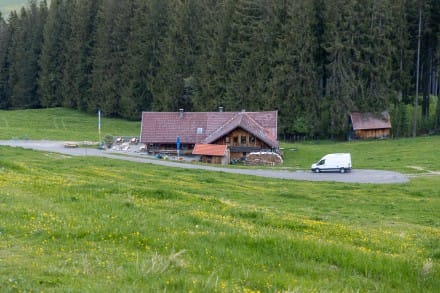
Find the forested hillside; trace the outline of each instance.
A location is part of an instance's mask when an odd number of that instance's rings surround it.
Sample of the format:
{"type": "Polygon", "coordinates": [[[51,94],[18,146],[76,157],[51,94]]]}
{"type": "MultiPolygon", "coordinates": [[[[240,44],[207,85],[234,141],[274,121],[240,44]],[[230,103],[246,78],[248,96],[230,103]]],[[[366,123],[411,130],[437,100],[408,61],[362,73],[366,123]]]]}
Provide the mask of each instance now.
{"type": "Polygon", "coordinates": [[[377,112],[387,110],[392,114],[394,135],[403,136],[411,135],[414,105],[417,96],[420,114],[417,134],[437,132],[440,124],[439,81],[440,39],[440,0],[283,0],[279,1],[257,0],[126,0],[52,0],[49,8],[46,1],[33,1],[21,10],[0,18],[0,109],[52,107],[63,106],[95,113],[99,107],[105,115],[139,120],[142,111],[176,111],[180,108],[190,111],[216,111],[220,105],[227,111],[279,110],[279,126],[280,138],[296,135],[315,137],[343,136],[347,132],[348,114],[353,110],[377,112]]]}

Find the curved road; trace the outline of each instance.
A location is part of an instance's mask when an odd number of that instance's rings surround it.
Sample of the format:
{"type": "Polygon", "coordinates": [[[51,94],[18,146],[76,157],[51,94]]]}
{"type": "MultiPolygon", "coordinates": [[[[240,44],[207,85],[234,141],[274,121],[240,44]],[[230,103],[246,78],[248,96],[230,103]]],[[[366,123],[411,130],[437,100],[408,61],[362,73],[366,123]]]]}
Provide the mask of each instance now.
{"type": "Polygon", "coordinates": [[[139,153],[104,150],[100,150],[92,148],[64,148],[64,142],[56,141],[41,141],[19,140],[9,140],[7,141],[0,141],[0,145],[25,148],[43,151],[60,153],[75,156],[98,156],[116,159],[121,159],[130,161],[154,164],[165,166],[189,169],[202,169],[212,171],[232,173],[273,178],[312,181],[324,181],[354,183],[391,184],[392,183],[405,183],[409,181],[408,177],[402,174],[397,172],[377,170],[353,169],[351,172],[343,174],[335,173],[314,173],[310,171],[292,171],[269,169],[239,169],[201,165],[155,159],[139,153]]]}

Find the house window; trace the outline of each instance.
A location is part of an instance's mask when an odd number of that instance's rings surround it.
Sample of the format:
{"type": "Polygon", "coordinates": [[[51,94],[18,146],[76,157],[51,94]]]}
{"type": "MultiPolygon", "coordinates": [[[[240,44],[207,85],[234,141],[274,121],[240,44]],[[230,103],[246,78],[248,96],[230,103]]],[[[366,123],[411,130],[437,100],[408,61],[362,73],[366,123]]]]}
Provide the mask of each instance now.
{"type": "Polygon", "coordinates": [[[229,139],[228,135],[225,139],[225,142],[228,143],[229,143],[229,139]]]}
{"type": "Polygon", "coordinates": [[[247,141],[247,136],[241,136],[241,145],[246,145],[247,141]]]}
{"type": "Polygon", "coordinates": [[[255,137],[254,136],[250,136],[249,139],[249,143],[250,145],[254,145],[255,143],[255,137]]]}
{"type": "Polygon", "coordinates": [[[234,136],[233,139],[233,141],[234,145],[238,145],[238,136],[234,136]]]}

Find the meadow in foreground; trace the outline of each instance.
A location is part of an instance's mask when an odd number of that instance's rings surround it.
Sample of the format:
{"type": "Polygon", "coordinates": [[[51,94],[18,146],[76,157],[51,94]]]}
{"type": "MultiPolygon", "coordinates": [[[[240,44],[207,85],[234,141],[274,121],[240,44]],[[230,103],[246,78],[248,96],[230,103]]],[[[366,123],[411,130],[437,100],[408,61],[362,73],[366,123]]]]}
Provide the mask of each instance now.
{"type": "Polygon", "coordinates": [[[436,292],[440,286],[440,182],[438,176],[415,177],[409,184],[393,185],[371,185],[305,182],[267,179],[194,170],[182,170],[102,158],[77,157],[0,147],[0,291],[35,291],[149,291],[238,292],[327,291],[436,292]]]}
{"type": "MultiPolygon", "coordinates": [[[[307,142],[300,144],[283,144],[285,163],[281,168],[307,169],[313,161],[330,152],[352,152],[354,167],[405,171],[413,176],[410,183],[397,185],[322,183],[267,179],[196,170],[182,170],[102,158],[76,157],[5,147],[0,147],[0,291],[13,292],[38,291],[111,292],[132,291],[254,292],[313,291],[329,291],[436,292],[440,286],[440,192],[438,149],[440,137],[425,137],[416,139],[340,143],[307,142]]],[[[0,139],[97,140],[97,117],[64,109],[44,109],[40,110],[0,111],[0,139]]],[[[138,135],[140,123],[103,118],[103,134],[122,135],[138,135]]]]}

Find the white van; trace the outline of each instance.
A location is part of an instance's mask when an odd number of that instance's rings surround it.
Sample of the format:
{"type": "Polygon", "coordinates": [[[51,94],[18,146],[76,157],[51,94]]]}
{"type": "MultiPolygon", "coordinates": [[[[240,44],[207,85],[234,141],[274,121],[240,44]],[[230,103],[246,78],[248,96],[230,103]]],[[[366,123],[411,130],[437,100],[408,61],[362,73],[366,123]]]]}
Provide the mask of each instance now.
{"type": "Polygon", "coordinates": [[[311,171],[318,173],[324,171],[336,171],[342,173],[349,172],[352,168],[351,157],[351,153],[336,153],[332,154],[328,154],[322,158],[316,163],[311,166],[311,171]]]}

